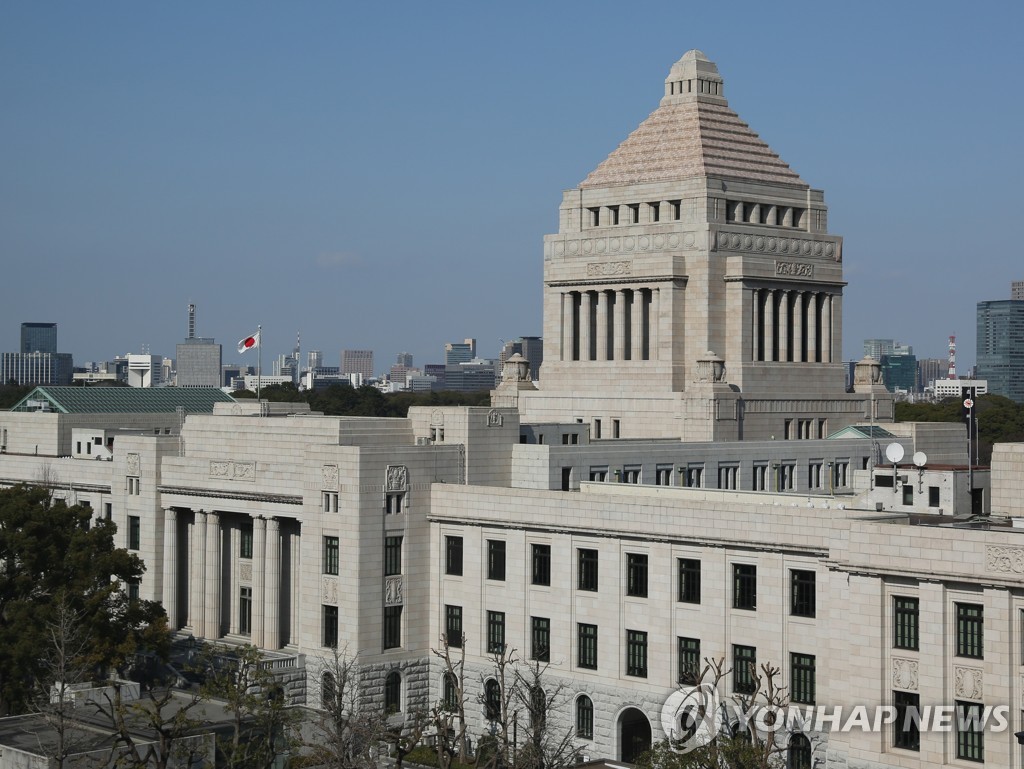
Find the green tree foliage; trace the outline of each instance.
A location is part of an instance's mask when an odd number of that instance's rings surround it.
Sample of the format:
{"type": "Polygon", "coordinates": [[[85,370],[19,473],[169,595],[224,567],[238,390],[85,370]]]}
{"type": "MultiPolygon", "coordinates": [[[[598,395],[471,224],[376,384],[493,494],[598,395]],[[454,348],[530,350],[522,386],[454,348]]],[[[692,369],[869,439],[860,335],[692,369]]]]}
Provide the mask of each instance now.
{"type": "MultiPolygon", "coordinates": [[[[481,391],[469,393],[446,391],[419,394],[405,392],[386,394],[367,384],[356,389],[348,385],[334,384],[322,390],[301,391],[292,384],[274,384],[261,389],[259,398],[272,402],[307,402],[312,410],[332,416],[406,417],[411,406],[489,405],[490,391],[481,391]]],[[[237,398],[254,398],[256,394],[249,391],[242,391],[232,395],[237,398]]]]}
{"type": "Polygon", "coordinates": [[[27,385],[18,385],[13,380],[0,386],[0,409],[9,409],[19,401],[33,389],[33,386],[27,385]]]}
{"type": "MultiPolygon", "coordinates": [[[[1004,442],[1024,442],[1024,405],[1002,396],[989,394],[978,397],[974,413],[978,421],[979,441],[978,457],[981,464],[990,464],[993,444],[1004,442]]],[[[958,422],[964,426],[964,439],[967,440],[967,428],[963,413],[962,401],[957,398],[949,398],[937,403],[896,403],[895,420],[902,422],[958,422]]]]}
{"type": "Polygon", "coordinates": [[[113,545],[116,527],[110,522],[91,520],[92,508],[53,501],[47,489],[23,486],[0,490],[0,701],[9,712],[23,712],[30,704],[33,686],[46,675],[40,650],[52,645],[47,634],[61,611],[72,611],[80,623],[84,641],[82,660],[98,679],[126,666],[140,647],[165,654],[169,641],[163,609],[158,603],[129,599],[124,585],[140,578],[146,568],[137,556],[113,545]]]}

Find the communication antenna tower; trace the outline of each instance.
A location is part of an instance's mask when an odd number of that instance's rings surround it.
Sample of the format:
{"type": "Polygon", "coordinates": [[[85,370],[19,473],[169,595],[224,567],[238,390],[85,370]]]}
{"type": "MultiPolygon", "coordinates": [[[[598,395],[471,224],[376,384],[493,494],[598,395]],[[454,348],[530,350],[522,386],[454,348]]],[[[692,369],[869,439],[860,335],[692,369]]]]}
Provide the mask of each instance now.
{"type": "Polygon", "coordinates": [[[948,379],[953,380],[957,379],[956,366],[956,339],[955,335],[950,335],[948,345],[948,379]]]}

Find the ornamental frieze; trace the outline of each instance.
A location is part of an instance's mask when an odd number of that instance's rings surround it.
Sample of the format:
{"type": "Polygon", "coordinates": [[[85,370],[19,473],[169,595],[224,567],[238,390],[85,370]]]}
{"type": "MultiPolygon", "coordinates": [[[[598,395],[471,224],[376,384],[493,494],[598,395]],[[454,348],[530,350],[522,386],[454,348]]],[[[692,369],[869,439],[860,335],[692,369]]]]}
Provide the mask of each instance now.
{"type": "Polygon", "coordinates": [[[665,251],[697,250],[697,233],[692,232],[677,233],[599,237],[559,240],[550,244],[550,253],[556,257],[586,255],[624,254],[665,251]]]}
{"type": "Polygon", "coordinates": [[[209,478],[219,480],[231,480],[245,482],[255,482],[255,462],[240,462],[228,460],[211,460],[209,467],[209,478]]]}
{"type": "Polygon", "coordinates": [[[842,261],[841,252],[835,242],[783,236],[759,235],[754,234],[719,231],[716,240],[717,249],[753,253],[766,253],[787,254],[795,256],[830,258],[838,262],[842,261]]]}
{"type": "Polygon", "coordinates": [[[989,546],[986,551],[986,571],[1005,574],[1024,574],[1024,548],[1004,546],[989,546]]]}
{"type": "Polygon", "coordinates": [[[632,261],[619,261],[615,262],[607,262],[589,263],[586,268],[588,276],[600,277],[603,276],[627,276],[632,274],[632,261]]]}

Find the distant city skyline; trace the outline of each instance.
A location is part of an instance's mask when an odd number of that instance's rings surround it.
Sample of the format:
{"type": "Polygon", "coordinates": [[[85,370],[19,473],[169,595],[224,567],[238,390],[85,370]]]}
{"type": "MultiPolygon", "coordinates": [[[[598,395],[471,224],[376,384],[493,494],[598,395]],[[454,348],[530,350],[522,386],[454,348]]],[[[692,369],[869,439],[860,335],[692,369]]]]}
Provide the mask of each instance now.
{"type": "Polygon", "coordinates": [[[562,3],[407,5],[398,15],[388,6],[256,5],[5,4],[0,10],[0,88],[6,108],[0,116],[0,249],[8,291],[0,308],[0,351],[17,351],[21,321],[54,321],[61,328],[61,347],[81,362],[146,351],[170,357],[181,338],[182,308],[192,301],[200,308],[199,334],[227,347],[226,361],[250,362],[233,354],[233,343],[262,323],[265,362],[292,349],[295,332],[333,363],[342,349],[373,349],[381,362],[407,350],[423,363],[442,361],[444,342],[475,336],[482,355],[497,357],[503,338],[542,334],[540,283],[543,235],[557,231],[558,190],[574,187],[649,113],[667,66],[692,47],[722,63],[731,101],[789,165],[813,187],[826,190],[830,229],[844,235],[843,359],[858,358],[861,339],[895,335],[923,357],[943,357],[947,336],[957,334],[961,367],[973,367],[976,302],[1007,298],[1010,281],[1021,280],[1020,258],[1003,225],[1017,217],[1015,180],[1024,169],[1017,141],[1020,6],[1000,6],[998,24],[973,7],[950,3],[885,8],[885,22],[853,5],[774,15],[742,2],[724,25],[718,8],[657,3],[644,13],[622,14],[620,3],[562,3]],[[768,58],[777,77],[760,77],[768,58]]]}

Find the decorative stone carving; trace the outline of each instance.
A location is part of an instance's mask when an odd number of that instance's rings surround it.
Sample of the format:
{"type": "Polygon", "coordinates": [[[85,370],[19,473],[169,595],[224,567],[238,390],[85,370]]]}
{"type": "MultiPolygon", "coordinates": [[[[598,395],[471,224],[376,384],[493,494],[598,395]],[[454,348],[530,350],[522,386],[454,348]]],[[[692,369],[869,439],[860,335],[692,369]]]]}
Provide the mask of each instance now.
{"type": "Polygon", "coordinates": [[[982,669],[954,666],[954,688],[957,698],[979,701],[983,699],[983,673],[982,669]]]}
{"type": "Polygon", "coordinates": [[[892,662],[892,684],[895,689],[907,691],[918,691],[919,673],[919,664],[917,660],[893,657],[892,662]]]}
{"type": "Polygon", "coordinates": [[[430,426],[444,426],[444,412],[439,409],[434,409],[431,413],[430,422],[430,426]]]}
{"type": "Polygon", "coordinates": [[[253,566],[251,561],[239,563],[239,581],[252,582],[253,566]]]}
{"type": "Polygon", "coordinates": [[[386,487],[387,491],[404,491],[408,489],[408,471],[406,466],[388,465],[386,475],[386,487]]]}
{"type": "Polygon", "coordinates": [[[322,470],[322,489],[336,490],[338,486],[339,474],[338,467],[335,465],[323,465],[322,470]]]}
{"type": "Polygon", "coordinates": [[[720,383],[725,382],[725,365],[724,360],[712,351],[708,351],[696,361],[695,381],[702,383],[720,383]]]}
{"type": "Polygon", "coordinates": [[[503,415],[497,409],[492,409],[488,412],[487,419],[487,427],[501,427],[503,424],[503,415]]]}
{"type": "Polygon", "coordinates": [[[140,455],[137,453],[128,453],[126,457],[127,474],[132,475],[139,475],[140,471],[140,455]]]}
{"type": "Polygon", "coordinates": [[[814,266],[810,264],[790,262],[783,262],[775,261],[775,271],[776,275],[790,276],[795,277],[813,277],[814,270],[814,266]]]}
{"type": "Polygon", "coordinates": [[[990,572],[1009,574],[1024,574],[1024,548],[1004,546],[989,546],[986,551],[986,570],[990,572]]]}
{"type": "Polygon", "coordinates": [[[520,353],[515,353],[503,362],[502,367],[502,382],[523,382],[530,381],[529,362],[520,353]]]}
{"type": "MultiPolygon", "coordinates": [[[[632,253],[638,251],[660,250],[667,248],[673,250],[697,250],[697,236],[695,232],[658,234],[652,238],[648,236],[615,236],[604,238],[567,239],[545,244],[545,258],[553,257],[563,257],[567,255],[615,253],[632,253]]],[[[598,274],[631,274],[629,273],[594,273],[598,274]]]]}
{"type": "Polygon", "coordinates": [[[229,478],[231,473],[231,463],[226,461],[211,460],[210,465],[210,478],[224,479],[229,478]]]}
{"type": "Polygon", "coordinates": [[[232,480],[246,482],[251,482],[255,481],[255,462],[237,462],[226,460],[210,460],[209,478],[223,480],[232,480]]]}
{"type": "Polygon", "coordinates": [[[797,255],[801,254],[827,257],[837,262],[841,262],[841,252],[836,243],[828,241],[766,236],[753,236],[745,234],[723,231],[719,231],[717,238],[713,245],[716,249],[725,249],[737,251],[777,253],[797,255]]]}
{"type": "Polygon", "coordinates": [[[385,584],[385,606],[391,606],[402,605],[403,601],[403,580],[401,576],[386,577],[385,584]]]}
{"type": "Polygon", "coordinates": [[[606,276],[627,276],[632,274],[632,261],[616,261],[618,262],[596,263],[591,263],[587,264],[587,275],[595,277],[606,276]]]}
{"type": "Polygon", "coordinates": [[[876,385],[882,383],[882,377],[881,366],[879,362],[870,357],[866,356],[855,365],[854,380],[855,385],[876,385]]]}
{"type": "Polygon", "coordinates": [[[323,600],[329,604],[336,604],[338,600],[338,581],[335,577],[324,576],[322,580],[322,592],[323,600]]]}

